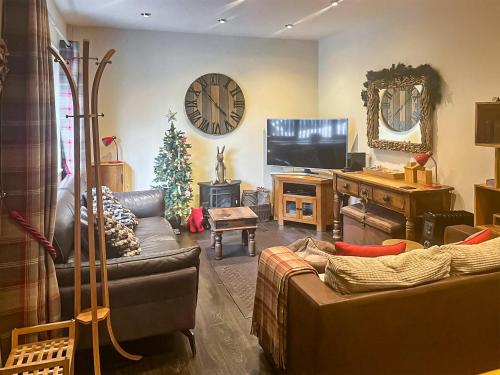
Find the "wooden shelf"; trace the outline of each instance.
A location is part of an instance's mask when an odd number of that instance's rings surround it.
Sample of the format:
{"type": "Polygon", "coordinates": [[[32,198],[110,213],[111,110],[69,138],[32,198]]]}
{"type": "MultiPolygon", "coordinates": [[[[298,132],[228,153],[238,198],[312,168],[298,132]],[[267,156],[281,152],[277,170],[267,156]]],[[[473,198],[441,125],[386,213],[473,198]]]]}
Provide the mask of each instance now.
{"type": "MultiPolygon", "coordinates": [[[[500,214],[500,189],[495,188],[484,184],[475,185],[475,226],[480,227],[489,227],[493,225],[493,218],[495,214],[500,214]]],[[[498,225],[496,230],[498,232],[498,225]]]]}
{"type": "Polygon", "coordinates": [[[500,192],[500,189],[496,188],[486,184],[476,184],[475,187],[479,189],[483,189],[492,191],[496,192],[500,192]]]}
{"type": "MultiPolygon", "coordinates": [[[[89,309],[82,311],[76,318],[77,321],[85,325],[91,324],[92,320],[92,313],[90,309],[89,309]]],[[[107,318],[111,310],[107,307],[98,307],[97,312],[97,319],[98,321],[102,321],[107,318]]]]}

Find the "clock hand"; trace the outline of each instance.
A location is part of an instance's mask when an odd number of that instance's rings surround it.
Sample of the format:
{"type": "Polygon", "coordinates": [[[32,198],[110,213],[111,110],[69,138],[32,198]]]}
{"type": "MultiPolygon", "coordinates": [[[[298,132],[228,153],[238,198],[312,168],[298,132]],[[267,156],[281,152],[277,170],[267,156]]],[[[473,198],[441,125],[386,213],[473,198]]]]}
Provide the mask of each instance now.
{"type": "Polygon", "coordinates": [[[202,90],[208,97],[220,112],[227,118],[227,115],[224,110],[221,109],[219,105],[218,105],[207,91],[202,87],[202,90]]]}
{"type": "Polygon", "coordinates": [[[412,97],[410,95],[409,97],[401,107],[394,113],[393,117],[395,117],[402,109],[402,108],[406,106],[412,97]]]}

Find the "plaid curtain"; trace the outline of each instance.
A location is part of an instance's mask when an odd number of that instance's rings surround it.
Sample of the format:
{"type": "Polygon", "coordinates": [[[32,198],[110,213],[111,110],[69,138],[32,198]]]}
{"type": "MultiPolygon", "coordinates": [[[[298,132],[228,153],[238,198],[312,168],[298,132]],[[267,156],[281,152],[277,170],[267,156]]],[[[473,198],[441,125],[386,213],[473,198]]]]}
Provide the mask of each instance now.
{"type": "Polygon", "coordinates": [[[48,51],[50,40],[46,0],[4,0],[4,15],[3,35],[9,50],[9,71],[2,95],[2,108],[0,122],[0,170],[2,190],[7,193],[1,213],[0,233],[0,333],[4,339],[12,328],[39,324],[60,320],[60,299],[53,261],[45,249],[7,216],[7,209],[16,209],[36,228],[51,241],[54,232],[57,179],[57,146],[52,61],[48,51]]]}
{"type": "MultiPolygon", "coordinates": [[[[61,143],[62,161],[62,166],[66,175],[73,174],[74,170],[74,132],[73,128],[74,122],[73,118],[66,118],[66,115],[73,115],[73,104],[70,86],[64,71],[57,64],[57,72],[59,80],[58,97],[56,100],[58,108],[58,118],[61,143]]],[[[61,55],[68,64],[70,70],[77,81],[77,84],[81,91],[82,86],[79,84],[80,76],[79,43],[71,40],[69,47],[64,40],[60,40],[59,51],[61,55]]],[[[83,139],[83,126],[82,129],[81,139],[83,139]]],[[[82,93],[79,93],[80,98],[82,93]]]]}

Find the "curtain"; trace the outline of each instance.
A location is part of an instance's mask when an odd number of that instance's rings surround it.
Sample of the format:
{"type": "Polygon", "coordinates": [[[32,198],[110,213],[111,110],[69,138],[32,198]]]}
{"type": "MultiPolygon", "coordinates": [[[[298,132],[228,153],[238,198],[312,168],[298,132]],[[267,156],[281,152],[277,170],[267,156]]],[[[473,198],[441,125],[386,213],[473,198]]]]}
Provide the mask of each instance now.
{"type": "Polygon", "coordinates": [[[2,107],[0,119],[0,181],[3,191],[7,194],[1,214],[0,230],[0,333],[4,339],[12,328],[39,324],[60,320],[60,299],[53,261],[44,248],[8,217],[6,207],[17,210],[39,231],[52,241],[54,230],[57,181],[57,135],[55,113],[52,60],[48,51],[50,40],[46,0],[4,0],[4,11],[3,37],[9,49],[9,71],[2,95],[2,107]]]}
{"type": "MultiPolygon", "coordinates": [[[[61,145],[61,150],[62,166],[64,171],[64,175],[69,175],[74,173],[74,138],[73,127],[74,123],[71,117],[67,118],[66,115],[73,115],[73,104],[71,91],[69,83],[62,69],[58,67],[58,96],[56,100],[58,107],[57,117],[58,117],[61,145]]],[[[79,83],[80,77],[79,43],[71,40],[69,47],[64,40],[60,40],[59,51],[64,60],[68,63],[70,70],[77,81],[78,87],[81,88],[79,83]]],[[[78,94],[81,98],[81,93],[78,94]]]]}

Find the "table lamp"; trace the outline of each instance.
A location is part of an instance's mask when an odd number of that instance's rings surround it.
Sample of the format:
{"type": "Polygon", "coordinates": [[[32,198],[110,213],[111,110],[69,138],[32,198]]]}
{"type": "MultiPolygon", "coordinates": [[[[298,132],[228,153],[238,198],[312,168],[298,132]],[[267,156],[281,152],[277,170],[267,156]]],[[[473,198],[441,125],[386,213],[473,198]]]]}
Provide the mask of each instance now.
{"type": "MultiPolygon", "coordinates": [[[[116,142],[116,136],[110,136],[106,137],[103,137],[102,139],[102,143],[107,147],[113,143],[115,144],[116,150],[116,159],[114,162],[118,162],[120,161],[118,157],[118,146],[116,142]]],[[[112,162],[114,161],[110,161],[112,162]]]]}
{"type": "Polygon", "coordinates": [[[438,173],[437,164],[435,160],[431,151],[429,151],[424,153],[419,153],[415,155],[415,159],[418,164],[422,167],[426,167],[425,166],[429,159],[430,159],[434,162],[436,178],[435,179],[436,183],[432,183],[427,185],[434,188],[439,188],[442,186],[437,183],[438,179],[438,173]]]}

